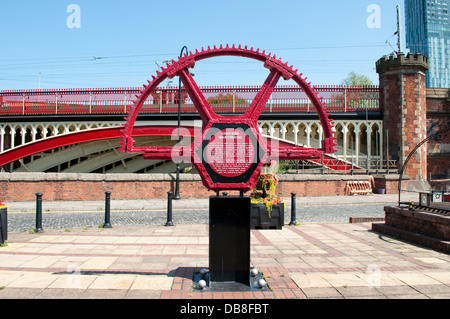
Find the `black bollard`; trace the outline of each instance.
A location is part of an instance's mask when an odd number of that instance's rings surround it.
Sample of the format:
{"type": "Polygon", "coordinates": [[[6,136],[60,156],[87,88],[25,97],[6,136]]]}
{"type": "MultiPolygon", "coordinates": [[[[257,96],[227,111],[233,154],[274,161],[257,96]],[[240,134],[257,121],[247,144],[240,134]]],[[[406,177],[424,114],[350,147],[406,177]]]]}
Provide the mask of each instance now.
{"type": "Polygon", "coordinates": [[[297,224],[296,215],[296,194],[297,193],[293,192],[291,194],[291,220],[289,224],[290,226],[294,226],[297,224]]]}
{"type": "Polygon", "coordinates": [[[43,233],[44,231],[42,227],[42,200],[43,194],[41,193],[36,193],[36,230],[35,228],[36,233],[43,233]]]}
{"type": "Polygon", "coordinates": [[[0,202],[0,245],[4,245],[7,240],[8,232],[7,225],[8,227],[7,208],[6,206],[5,206],[0,202]]]}
{"type": "Polygon", "coordinates": [[[168,197],[167,214],[167,221],[165,225],[167,227],[175,226],[174,225],[172,219],[172,207],[173,193],[174,192],[170,191],[168,193],[168,197]]]}
{"type": "Polygon", "coordinates": [[[110,221],[110,206],[111,192],[107,191],[109,192],[105,192],[105,221],[103,227],[104,228],[112,228],[110,221]]]}

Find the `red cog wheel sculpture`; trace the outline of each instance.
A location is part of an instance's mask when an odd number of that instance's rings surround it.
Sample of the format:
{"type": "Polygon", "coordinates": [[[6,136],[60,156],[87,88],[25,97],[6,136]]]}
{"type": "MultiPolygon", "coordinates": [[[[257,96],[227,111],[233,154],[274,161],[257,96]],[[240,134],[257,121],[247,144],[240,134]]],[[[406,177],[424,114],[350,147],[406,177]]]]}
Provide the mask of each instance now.
{"type": "Polygon", "coordinates": [[[142,89],[140,95],[136,95],[137,99],[129,110],[124,126],[120,152],[143,153],[146,159],[172,160],[174,156],[179,160],[190,161],[197,170],[201,177],[204,185],[210,190],[216,191],[225,190],[236,190],[249,191],[255,186],[262,167],[272,160],[297,160],[320,159],[323,154],[335,153],[335,138],[333,134],[333,127],[320,98],[305,78],[290,66],[270,54],[240,46],[221,46],[188,53],[177,61],[173,60],[169,63],[142,89]],[[196,137],[189,147],[176,146],[172,147],[135,147],[132,135],[133,128],[140,110],[147,98],[164,80],[176,76],[180,77],[203,122],[201,137],[196,137]],[[257,60],[264,63],[264,67],[270,70],[270,74],[246,112],[239,116],[221,116],[215,113],[191,75],[189,69],[194,67],[196,62],[206,59],[220,56],[237,56],[257,60]],[[301,87],[315,107],[322,125],[324,136],[320,149],[300,147],[285,147],[273,145],[262,136],[257,126],[257,122],[274,89],[281,77],[287,80],[293,80],[301,87]]]}

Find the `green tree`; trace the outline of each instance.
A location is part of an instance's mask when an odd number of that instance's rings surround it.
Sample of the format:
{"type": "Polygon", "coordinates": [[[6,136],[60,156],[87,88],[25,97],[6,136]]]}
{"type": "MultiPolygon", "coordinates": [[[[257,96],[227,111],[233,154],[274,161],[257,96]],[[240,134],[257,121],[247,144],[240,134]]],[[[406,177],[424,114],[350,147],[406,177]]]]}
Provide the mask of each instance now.
{"type": "MultiPolygon", "coordinates": [[[[220,93],[220,94],[208,98],[207,100],[210,105],[227,104],[232,105],[233,101],[233,94],[229,93],[230,94],[224,94],[220,93]]],[[[234,100],[236,104],[249,104],[246,100],[236,95],[235,97],[234,95],[234,100]]]]}
{"type": "Polygon", "coordinates": [[[350,72],[347,78],[343,80],[342,80],[341,84],[343,85],[352,86],[363,86],[374,85],[370,78],[364,75],[359,74],[355,72],[350,72]]]}

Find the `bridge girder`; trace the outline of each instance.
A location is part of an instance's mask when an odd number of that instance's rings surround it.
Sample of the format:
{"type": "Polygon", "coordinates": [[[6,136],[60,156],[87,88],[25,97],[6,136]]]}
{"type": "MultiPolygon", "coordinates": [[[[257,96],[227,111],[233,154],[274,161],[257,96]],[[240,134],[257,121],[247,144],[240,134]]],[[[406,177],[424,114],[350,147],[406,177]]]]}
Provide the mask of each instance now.
{"type": "MultiPolygon", "coordinates": [[[[58,136],[48,136],[27,144],[19,146],[12,150],[6,150],[0,154],[0,169],[6,163],[7,157],[11,158],[12,153],[17,154],[12,162],[47,151],[46,158],[39,158],[26,164],[29,171],[42,171],[49,166],[54,167],[59,164],[71,161],[110,149],[112,151],[119,146],[116,142],[120,136],[120,127],[109,127],[115,125],[112,121],[110,124],[77,126],[77,128],[85,127],[86,131],[67,132],[58,136]],[[83,150],[79,150],[71,154],[63,148],[72,147],[77,143],[83,146],[83,150]],[[59,142],[55,147],[46,144],[45,140],[51,141],[56,139],[69,140],[66,144],[59,142]],[[111,146],[107,144],[93,144],[100,147],[92,149],[90,144],[109,138],[111,146]],[[48,154],[52,149],[55,154],[48,154]],[[63,147],[59,150],[56,146],[63,147]],[[85,142],[83,136],[87,136],[85,142]],[[50,160],[54,165],[50,165],[50,160]],[[118,133],[115,137],[114,132],[118,133]]],[[[363,153],[366,148],[362,141],[368,140],[365,136],[367,127],[371,133],[382,131],[382,121],[378,119],[371,119],[367,122],[361,119],[349,120],[334,120],[338,142],[338,157],[349,162],[353,159],[356,163],[359,159],[365,161],[367,154],[363,153]]],[[[286,120],[261,120],[258,124],[264,136],[308,147],[310,145],[318,145],[320,136],[320,126],[317,119],[292,119],[286,120]]],[[[140,135],[160,136],[164,134],[169,140],[176,128],[173,121],[155,123],[147,121],[142,124],[141,132],[137,131],[140,135]]],[[[143,171],[148,167],[156,164],[146,165],[146,161],[138,156],[131,159],[127,158],[123,159],[111,152],[111,161],[105,159],[104,172],[130,172],[119,167],[105,167],[119,161],[127,161],[126,166],[131,165],[131,161],[137,161],[136,168],[129,170],[134,172],[143,171]]],[[[78,171],[69,167],[62,168],[61,172],[73,171],[79,173],[91,173],[91,166],[86,163],[86,170],[80,166],[78,171]]],[[[379,135],[378,151],[374,150],[371,154],[373,157],[382,153],[383,143],[382,135],[379,135]]],[[[193,135],[195,121],[182,122],[183,127],[188,127],[193,135]]],[[[18,171],[28,171],[18,163],[15,165],[18,171]]],[[[39,123],[24,123],[27,127],[43,125],[39,123]]],[[[376,145],[375,135],[373,135],[372,146],[376,145]]],[[[1,127],[14,124],[2,123],[1,127]]],[[[56,124],[47,123],[47,126],[55,126],[56,124]]],[[[167,143],[162,143],[153,145],[167,145],[167,143]]],[[[92,161],[97,161],[93,156],[92,161]]]]}
{"type": "Polygon", "coordinates": [[[48,170],[54,167],[69,161],[82,157],[108,150],[112,148],[114,144],[116,144],[114,140],[104,140],[100,141],[97,141],[86,143],[79,144],[68,148],[63,149],[54,153],[48,154],[43,153],[41,158],[33,161],[28,164],[22,164],[22,166],[14,171],[16,172],[40,172],[48,170]]]}
{"type": "MultiPolygon", "coordinates": [[[[117,149],[119,146],[117,139],[121,133],[119,126],[113,128],[104,128],[92,130],[76,132],[40,140],[3,152],[0,156],[0,167],[13,162],[48,151],[59,149],[58,154],[37,160],[37,164],[32,164],[30,169],[28,165],[19,169],[22,171],[31,171],[34,167],[50,169],[50,168],[65,162],[76,159],[82,156],[111,149],[117,149]],[[66,149],[60,149],[68,146],[70,146],[66,149]]],[[[141,126],[136,132],[135,138],[140,138],[144,137],[147,139],[154,139],[153,143],[157,144],[163,139],[170,147],[177,141],[170,141],[173,132],[176,128],[172,126],[141,126]]],[[[194,128],[187,128],[189,134],[194,134],[194,128]]],[[[149,163],[150,167],[153,164],[149,163]]]]}

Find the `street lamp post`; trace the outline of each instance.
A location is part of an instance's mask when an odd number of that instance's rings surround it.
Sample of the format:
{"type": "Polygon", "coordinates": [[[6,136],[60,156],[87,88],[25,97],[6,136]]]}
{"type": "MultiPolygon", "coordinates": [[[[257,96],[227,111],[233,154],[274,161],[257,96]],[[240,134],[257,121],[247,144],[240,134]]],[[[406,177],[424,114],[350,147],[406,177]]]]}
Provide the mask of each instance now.
{"type": "MultiPolygon", "coordinates": [[[[181,122],[181,83],[182,85],[181,77],[179,77],[178,104],[178,139],[177,144],[178,146],[181,142],[181,136],[180,132],[181,122]]],[[[181,161],[177,160],[176,167],[176,180],[175,193],[173,197],[174,200],[179,200],[181,199],[179,191],[180,173],[180,162],[181,161]]],[[[180,58],[182,57],[184,50],[186,50],[186,54],[188,54],[188,48],[184,45],[180,53],[180,58]]]]}

